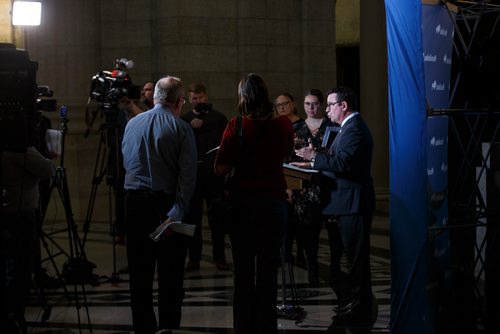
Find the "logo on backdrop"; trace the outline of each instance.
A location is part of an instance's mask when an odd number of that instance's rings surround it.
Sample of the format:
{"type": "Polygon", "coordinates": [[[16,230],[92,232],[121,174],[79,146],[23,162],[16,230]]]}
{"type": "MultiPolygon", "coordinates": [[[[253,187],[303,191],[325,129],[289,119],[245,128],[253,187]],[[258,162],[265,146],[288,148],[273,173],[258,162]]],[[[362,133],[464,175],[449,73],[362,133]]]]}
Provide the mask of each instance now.
{"type": "Polygon", "coordinates": [[[448,34],[448,30],[440,26],[442,25],[440,23],[435,29],[436,34],[438,34],[442,36],[445,36],[445,38],[448,34]]]}
{"type": "Polygon", "coordinates": [[[446,89],[446,85],[443,83],[439,83],[436,80],[432,83],[431,87],[433,91],[445,91],[446,89]]]}
{"type": "Polygon", "coordinates": [[[437,60],[437,56],[435,53],[434,55],[430,54],[425,54],[424,52],[424,62],[436,62],[437,60]]]}
{"type": "Polygon", "coordinates": [[[440,146],[444,145],[444,138],[440,138],[432,137],[430,141],[430,145],[434,147],[436,146],[440,146]]]}

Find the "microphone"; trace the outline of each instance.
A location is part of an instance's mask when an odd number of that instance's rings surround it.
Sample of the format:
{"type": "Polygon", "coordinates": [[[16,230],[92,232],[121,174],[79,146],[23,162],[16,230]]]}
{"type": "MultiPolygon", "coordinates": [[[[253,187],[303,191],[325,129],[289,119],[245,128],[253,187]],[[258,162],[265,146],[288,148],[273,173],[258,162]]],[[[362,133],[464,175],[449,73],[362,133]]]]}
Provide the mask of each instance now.
{"type": "Polygon", "coordinates": [[[122,59],[117,59],[115,62],[117,68],[123,69],[127,69],[129,70],[133,68],[134,66],[134,61],[126,58],[120,58],[122,59]]]}
{"type": "Polygon", "coordinates": [[[67,107],[64,105],[60,107],[60,118],[65,119],[67,118],[67,107]]]}

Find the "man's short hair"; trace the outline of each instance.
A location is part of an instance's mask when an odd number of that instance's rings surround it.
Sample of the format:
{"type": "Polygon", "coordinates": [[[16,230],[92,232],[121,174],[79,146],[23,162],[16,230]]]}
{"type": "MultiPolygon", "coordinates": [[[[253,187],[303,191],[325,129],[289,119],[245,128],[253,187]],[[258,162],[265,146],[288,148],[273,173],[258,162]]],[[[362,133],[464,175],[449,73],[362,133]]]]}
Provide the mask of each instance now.
{"type": "Polygon", "coordinates": [[[201,94],[201,93],[206,94],[207,92],[206,86],[204,84],[200,83],[191,83],[188,88],[188,92],[190,93],[201,94]]]}
{"type": "Polygon", "coordinates": [[[176,102],[178,98],[182,95],[182,91],[183,85],[181,79],[173,76],[167,76],[160,79],[156,84],[153,97],[155,103],[167,104],[171,104],[176,102]]]}
{"type": "Polygon", "coordinates": [[[356,94],[351,88],[345,87],[336,87],[338,88],[334,88],[327,91],[327,96],[331,94],[337,94],[337,97],[339,101],[345,101],[351,110],[356,111],[358,111],[358,103],[356,94]]]}

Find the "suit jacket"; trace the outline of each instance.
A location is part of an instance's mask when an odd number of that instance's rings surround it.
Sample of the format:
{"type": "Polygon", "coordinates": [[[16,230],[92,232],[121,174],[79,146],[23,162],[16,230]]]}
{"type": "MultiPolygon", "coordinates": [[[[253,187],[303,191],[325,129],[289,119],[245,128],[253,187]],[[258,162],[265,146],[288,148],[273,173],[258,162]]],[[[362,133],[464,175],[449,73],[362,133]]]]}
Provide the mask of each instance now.
{"type": "Polygon", "coordinates": [[[326,188],[327,198],[323,211],[324,215],[345,215],[373,213],[375,206],[375,198],[371,173],[373,142],[371,134],[366,124],[358,114],[353,117],[346,122],[336,137],[327,153],[317,153],[313,168],[322,171],[323,179],[321,186],[326,188]]]}

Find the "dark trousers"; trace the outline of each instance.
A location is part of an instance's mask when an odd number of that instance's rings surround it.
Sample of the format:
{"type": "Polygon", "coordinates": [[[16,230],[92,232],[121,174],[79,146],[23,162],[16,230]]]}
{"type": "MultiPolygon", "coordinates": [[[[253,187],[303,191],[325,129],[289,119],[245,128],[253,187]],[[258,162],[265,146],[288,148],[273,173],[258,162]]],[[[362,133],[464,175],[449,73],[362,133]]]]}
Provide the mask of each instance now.
{"type": "Polygon", "coordinates": [[[208,223],[211,231],[212,243],[212,255],[214,260],[225,260],[225,224],[216,210],[218,209],[214,201],[220,199],[223,191],[223,178],[212,176],[198,176],[195,191],[192,199],[190,203],[189,212],[185,220],[186,223],[192,224],[196,225],[195,233],[190,243],[189,250],[189,261],[198,262],[201,260],[202,248],[202,231],[203,203],[206,202],[208,223]]]}
{"type": "Polygon", "coordinates": [[[343,250],[342,238],[340,234],[338,220],[330,217],[325,223],[325,227],[327,231],[329,241],[330,261],[330,279],[339,275],[340,271],[340,267],[343,250]]]}
{"type": "Polygon", "coordinates": [[[1,280],[1,311],[0,328],[7,333],[13,333],[26,332],[24,297],[31,287],[36,240],[34,211],[22,211],[16,213],[2,214],[0,226],[1,237],[0,242],[0,262],[2,267],[1,280]]]}
{"type": "Polygon", "coordinates": [[[149,234],[166,218],[166,214],[173,204],[174,196],[154,192],[128,191],[126,195],[126,220],[127,254],[129,267],[132,316],[134,330],[136,334],[155,333],[157,327],[153,304],[153,286],[155,265],[158,271],[158,312],[160,329],[174,329],[179,328],[181,319],[181,307],[184,295],[183,283],[184,273],[184,263],[187,251],[188,237],[176,233],[158,242],[151,241],[149,234]]]}
{"type": "Polygon", "coordinates": [[[297,228],[298,235],[302,241],[303,247],[307,261],[307,264],[310,277],[311,279],[311,275],[318,277],[318,255],[320,234],[322,227],[322,222],[316,222],[318,223],[304,224],[299,224],[297,228]]]}
{"type": "Polygon", "coordinates": [[[372,302],[372,291],[370,261],[370,234],[372,219],[372,215],[348,215],[339,217],[338,224],[339,231],[342,241],[343,248],[347,261],[347,274],[339,272],[332,277],[332,287],[340,301],[346,301],[359,300],[360,304],[357,308],[357,312],[364,316],[368,316],[371,314],[372,302]]]}
{"type": "Polygon", "coordinates": [[[287,216],[286,200],[260,197],[258,198],[246,198],[242,200],[236,200],[235,207],[235,217],[230,228],[230,233],[234,265],[234,282],[233,321],[236,334],[270,334],[277,333],[277,316],[276,312],[277,298],[277,269],[280,261],[279,257],[283,231],[287,216]]]}

